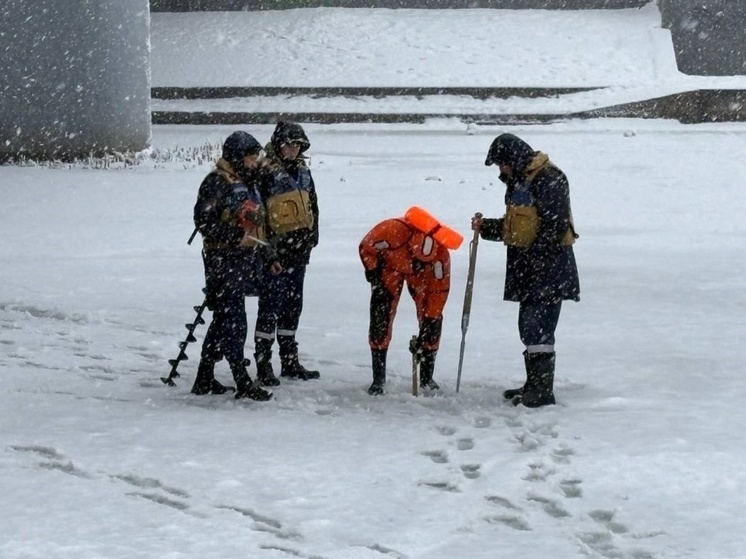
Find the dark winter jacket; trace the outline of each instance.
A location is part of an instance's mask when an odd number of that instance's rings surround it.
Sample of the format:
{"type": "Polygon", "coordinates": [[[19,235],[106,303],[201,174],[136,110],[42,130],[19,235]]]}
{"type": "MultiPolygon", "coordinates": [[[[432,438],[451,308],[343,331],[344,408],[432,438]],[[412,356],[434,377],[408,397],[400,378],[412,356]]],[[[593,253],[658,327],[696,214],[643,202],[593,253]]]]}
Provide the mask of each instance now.
{"type": "Polygon", "coordinates": [[[248,201],[252,202],[259,208],[258,215],[262,216],[263,210],[262,201],[254,184],[247,185],[248,180],[239,176],[225,159],[221,159],[215,169],[205,178],[200,186],[197,201],[194,208],[194,224],[203,237],[203,250],[205,257],[205,270],[208,294],[208,299],[212,300],[216,294],[222,290],[226,282],[240,286],[245,295],[257,295],[262,281],[262,261],[275,259],[271,247],[245,248],[239,246],[245,231],[237,225],[235,217],[237,211],[243,202],[248,201]]]}
{"type": "Polygon", "coordinates": [[[222,148],[222,156],[213,170],[209,173],[200,186],[197,201],[194,208],[194,224],[203,237],[205,249],[237,249],[245,232],[236,224],[236,215],[243,202],[248,200],[257,205],[260,218],[264,218],[264,205],[258,189],[261,179],[260,173],[246,168],[243,163],[244,156],[259,154],[262,150],[261,144],[251,135],[242,131],[236,131],[226,138],[222,148]]]}
{"type": "Polygon", "coordinates": [[[309,264],[311,251],[318,244],[319,232],[319,214],[318,201],[314,182],[303,153],[310,145],[301,127],[293,123],[286,123],[286,129],[279,125],[265,149],[268,161],[268,165],[259,188],[268,210],[268,238],[277,251],[278,259],[284,268],[309,264]],[[296,212],[308,216],[305,224],[293,230],[283,231],[276,223],[276,201],[298,194],[292,201],[296,212]],[[280,145],[290,142],[301,143],[301,150],[297,159],[289,162],[280,157],[280,145]]]}
{"type": "MultiPolygon", "coordinates": [[[[568,236],[575,236],[572,223],[568,180],[563,172],[551,163],[546,155],[532,150],[524,141],[512,135],[504,134],[497,138],[490,149],[486,164],[496,163],[509,165],[513,170],[512,177],[500,176],[506,186],[505,205],[531,205],[537,209],[539,224],[537,236],[532,245],[526,248],[508,245],[504,297],[508,301],[530,301],[579,300],[580,291],[578,273],[573,248],[567,242],[568,236]]],[[[484,220],[480,236],[487,240],[502,240],[503,218],[484,220]]]]}

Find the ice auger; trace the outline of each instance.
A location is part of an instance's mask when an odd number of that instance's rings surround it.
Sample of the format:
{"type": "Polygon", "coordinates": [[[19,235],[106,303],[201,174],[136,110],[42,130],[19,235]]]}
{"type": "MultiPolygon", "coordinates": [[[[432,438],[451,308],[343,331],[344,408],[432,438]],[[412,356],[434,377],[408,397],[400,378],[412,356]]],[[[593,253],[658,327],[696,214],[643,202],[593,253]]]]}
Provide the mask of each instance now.
{"type": "MultiPolygon", "coordinates": [[[[185,324],[187,331],[186,339],[178,344],[180,350],[176,358],[167,361],[172,366],[168,377],[161,377],[161,381],[165,384],[172,387],[176,385],[173,379],[181,377],[177,370],[179,363],[188,359],[186,352],[188,344],[197,341],[194,332],[198,325],[205,324],[205,320],[202,318],[202,314],[207,306],[207,298],[199,305],[193,307],[196,313],[196,316],[193,322],[185,324]]],[[[203,292],[207,290],[203,288],[203,292]]]]}

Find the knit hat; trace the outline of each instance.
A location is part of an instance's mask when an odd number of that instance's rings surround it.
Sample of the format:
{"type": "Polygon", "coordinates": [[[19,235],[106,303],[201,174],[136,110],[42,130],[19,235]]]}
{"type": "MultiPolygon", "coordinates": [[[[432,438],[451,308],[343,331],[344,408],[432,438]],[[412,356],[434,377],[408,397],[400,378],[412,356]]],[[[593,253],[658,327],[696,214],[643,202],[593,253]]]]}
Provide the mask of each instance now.
{"type": "Polygon", "coordinates": [[[223,145],[222,158],[226,160],[230,165],[235,166],[242,163],[243,158],[248,155],[255,155],[260,153],[263,149],[261,144],[251,135],[243,131],[236,131],[229,136],[225,141],[223,145]]]}

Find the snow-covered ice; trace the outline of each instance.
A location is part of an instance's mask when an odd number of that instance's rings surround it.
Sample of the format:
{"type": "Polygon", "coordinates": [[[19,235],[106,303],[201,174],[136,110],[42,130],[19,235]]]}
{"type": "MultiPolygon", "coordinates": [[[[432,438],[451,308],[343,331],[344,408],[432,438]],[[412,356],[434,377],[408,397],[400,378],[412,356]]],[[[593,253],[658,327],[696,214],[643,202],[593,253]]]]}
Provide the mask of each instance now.
{"type": "MultiPolygon", "coordinates": [[[[200,299],[203,277],[199,241],[187,247],[197,187],[211,165],[190,155],[190,148],[220,144],[232,127],[154,127],[153,149],[178,156],[103,170],[82,166],[1,166],[0,247],[0,484],[1,506],[0,557],[12,559],[252,558],[377,559],[529,558],[726,559],[745,557],[742,521],[746,488],[745,382],[741,338],[746,328],[746,237],[743,156],[746,152],[746,127],[742,123],[687,126],[667,121],[598,120],[529,127],[495,128],[439,120],[422,125],[308,125],[312,169],[321,201],[321,241],[308,270],[305,308],[299,333],[302,361],[323,371],[321,381],[283,383],[270,403],[237,402],[227,396],[190,396],[200,345],[190,344],[176,389],[161,384],[200,299]],[[481,241],[461,391],[455,392],[467,247],[453,253],[453,283],[436,370],[441,395],[410,396],[408,339],[416,329],[413,304],[403,296],[395,325],[387,396],[368,397],[367,287],[357,255],[357,242],[373,224],[418,203],[469,237],[469,218],[478,210],[488,216],[501,214],[503,189],[495,170],[482,164],[493,136],[511,130],[548,154],[569,176],[579,242],[575,245],[581,281],[581,303],[566,303],[558,331],[557,406],[530,411],[502,403],[499,392],[523,379],[516,304],[501,301],[505,248],[481,241]]],[[[273,128],[256,125],[245,128],[265,142],[273,128]]],[[[254,323],[256,303],[248,300],[249,322],[254,323]]],[[[230,380],[224,363],[217,368],[220,380],[230,380]]]]}
{"type": "Polygon", "coordinates": [[[616,85],[643,85],[676,74],[669,30],[661,28],[658,8],[653,3],[640,10],[536,11],[474,9],[456,10],[410,10],[325,8],[282,11],[202,13],[157,13],[152,15],[153,86],[206,86],[395,86],[576,87],[600,87],[616,85]]]}
{"type": "Polygon", "coordinates": [[[153,99],[154,111],[390,113],[447,114],[567,114],[704,88],[746,88],[746,76],[726,77],[686,76],[677,70],[670,31],[661,27],[661,15],[654,2],[640,9],[565,11],[477,10],[299,9],[279,12],[157,13],[152,16],[153,42],[152,62],[154,87],[287,87],[401,88],[412,87],[470,88],[598,88],[587,91],[543,98],[477,99],[464,95],[376,97],[366,96],[334,97],[301,94],[223,99],[153,99]]]}

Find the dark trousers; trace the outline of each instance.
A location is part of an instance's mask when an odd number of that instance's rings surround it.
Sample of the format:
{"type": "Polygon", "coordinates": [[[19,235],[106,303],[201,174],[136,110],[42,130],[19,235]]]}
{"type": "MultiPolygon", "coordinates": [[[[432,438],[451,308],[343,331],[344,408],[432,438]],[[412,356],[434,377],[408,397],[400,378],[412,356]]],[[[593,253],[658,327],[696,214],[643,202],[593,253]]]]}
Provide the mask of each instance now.
{"type": "Polygon", "coordinates": [[[201,359],[218,363],[223,357],[232,365],[241,365],[244,358],[244,347],[247,335],[247,324],[245,308],[245,295],[247,281],[255,275],[248,264],[247,254],[235,251],[225,251],[218,250],[203,252],[206,281],[206,292],[208,308],[212,311],[212,317],[202,346],[201,359]]]}
{"type": "Polygon", "coordinates": [[[258,345],[271,346],[276,334],[281,355],[297,352],[297,344],[295,344],[295,335],[298,327],[303,305],[303,294],[306,265],[300,265],[285,269],[278,275],[266,274],[259,299],[255,333],[255,341],[258,345]]]}
{"type": "Polygon", "coordinates": [[[526,347],[528,353],[554,352],[555,332],[560,316],[562,300],[549,300],[547,301],[524,301],[520,303],[518,321],[519,332],[521,340],[526,347]]]}
{"type": "Polygon", "coordinates": [[[393,334],[393,325],[404,284],[406,281],[408,291],[415,303],[419,327],[417,343],[419,348],[432,352],[439,350],[442,327],[442,313],[449,294],[449,280],[433,280],[430,268],[418,274],[406,276],[384,267],[380,274],[380,278],[371,288],[369,334],[369,347],[374,350],[387,350],[393,334]]]}

